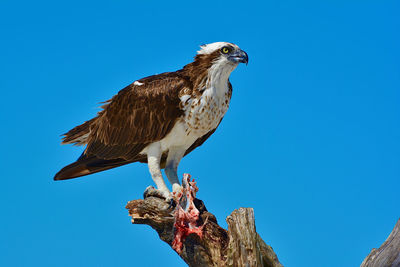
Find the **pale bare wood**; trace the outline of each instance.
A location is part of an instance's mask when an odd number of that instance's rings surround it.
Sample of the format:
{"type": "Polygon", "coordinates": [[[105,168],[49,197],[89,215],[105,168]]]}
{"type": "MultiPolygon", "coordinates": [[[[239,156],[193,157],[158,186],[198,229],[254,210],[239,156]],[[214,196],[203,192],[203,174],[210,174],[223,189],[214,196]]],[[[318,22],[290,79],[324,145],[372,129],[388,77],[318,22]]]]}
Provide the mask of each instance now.
{"type": "MultiPolygon", "coordinates": [[[[214,215],[208,212],[203,202],[199,199],[195,199],[194,204],[200,212],[199,226],[204,224],[203,230],[203,234],[201,238],[195,234],[191,234],[184,240],[181,254],[177,254],[190,266],[218,266],[251,267],[256,266],[281,267],[278,258],[270,246],[266,245],[256,231],[255,225],[254,212],[252,208],[241,208],[235,211],[227,218],[228,226],[228,231],[219,226],[214,215]]],[[[172,247],[172,242],[174,238],[174,212],[175,208],[170,206],[164,199],[150,196],[144,199],[130,201],[126,206],[132,219],[132,224],[147,224],[157,231],[161,240],[167,243],[172,247]]]]}
{"type": "Polygon", "coordinates": [[[360,267],[396,267],[400,266],[400,218],[396,224],[389,236],[379,249],[373,248],[369,255],[365,258],[360,267]]]}
{"type": "MultiPolygon", "coordinates": [[[[232,212],[227,218],[228,231],[219,226],[217,221],[214,215],[207,211],[203,201],[195,198],[194,203],[200,213],[198,224],[199,226],[203,225],[202,229],[203,233],[202,238],[195,234],[190,234],[183,242],[182,252],[178,254],[188,265],[193,267],[202,266],[209,267],[207,266],[257,267],[261,266],[276,267],[282,267],[273,249],[264,242],[256,231],[254,212],[252,208],[240,208],[232,212]]],[[[161,198],[151,196],[144,199],[134,200],[129,202],[126,207],[129,211],[133,224],[147,224],[157,231],[161,240],[167,243],[172,247],[172,243],[175,231],[174,226],[174,214],[175,208],[166,202],[161,198]]],[[[387,239],[379,249],[372,249],[371,253],[365,258],[360,267],[396,267],[400,266],[400,218],[387,239]]]]}
{"type": "Polygon", "coordinates": [[[266,245],[256,231],[255,223],[254,210],[251,208],[240,208],[232,212],[230,216],[227,217],[229,241],[228,249],[227,266],[251,266],[258,267],[265,266],[278,267],[282,266],[278,260],[276,255],[270,246],[266,245]]]}

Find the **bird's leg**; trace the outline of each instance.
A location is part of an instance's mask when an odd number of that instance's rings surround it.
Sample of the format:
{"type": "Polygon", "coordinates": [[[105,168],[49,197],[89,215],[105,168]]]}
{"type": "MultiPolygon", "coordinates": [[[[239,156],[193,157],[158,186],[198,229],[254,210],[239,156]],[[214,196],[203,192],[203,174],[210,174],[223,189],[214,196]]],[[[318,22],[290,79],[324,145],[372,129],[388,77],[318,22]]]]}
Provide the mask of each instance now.
{"type": "Polygon", "coordinates": [[[161,148],[159,143],[155,143],[150,145],[147,152],[148,165],[151,176],[157,187],[157,189],[155,189],[151,186],[147,188],[144,194],[145,197],[152,195],[162,197],[166,199],[167,201],[171,200],[171,194],[165,183],[164,179],[163,179],[160,167],[161,154],[161,148]]]}
{"type": "Polygon", "coordinates": [[[172,186],[173,192],[177,192],[182,190],[182,188],[179,181],[177,173],[177,169],[178,165],[184,154],[186,150],[184,149],[174,148],[170,148],[168,154],[166,162],[165,172],[172,186]]]}

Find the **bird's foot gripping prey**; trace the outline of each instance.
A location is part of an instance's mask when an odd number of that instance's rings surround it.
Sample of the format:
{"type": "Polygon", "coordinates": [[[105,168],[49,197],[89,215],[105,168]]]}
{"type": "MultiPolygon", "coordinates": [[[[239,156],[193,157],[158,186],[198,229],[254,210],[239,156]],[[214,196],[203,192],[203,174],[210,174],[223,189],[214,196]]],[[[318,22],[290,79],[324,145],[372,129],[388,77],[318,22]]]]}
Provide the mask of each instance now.
{"type": "Polygon", "coordinates": [[[177,173],[178,164],[183,157],[202,144],[214,133],[228,109],[232,93],[232,86],[229,80],[230,73],[241,63],[248,63],[248,55],[235,44],[223,42],[217,42],[201,46],[193,62],[174,72],[168,72],[139,79],[120,91],[103,105],[101,110],[96,117],[74,128],[65,134],[63,138],[62,144],[86,145],[84,152],[76,161],[60,170],[55,176],[54,180],[62,180],[74,178],[91,174],[135,162],[147,163],[152,177],[158,189],[153,190],[147,189],[147,193],[161,196],[169,200],[172,195],[163,178],[161,170],[165,168],[165,173],[172,186],[172,192],[179,192],[181,188],[177,173]]]}

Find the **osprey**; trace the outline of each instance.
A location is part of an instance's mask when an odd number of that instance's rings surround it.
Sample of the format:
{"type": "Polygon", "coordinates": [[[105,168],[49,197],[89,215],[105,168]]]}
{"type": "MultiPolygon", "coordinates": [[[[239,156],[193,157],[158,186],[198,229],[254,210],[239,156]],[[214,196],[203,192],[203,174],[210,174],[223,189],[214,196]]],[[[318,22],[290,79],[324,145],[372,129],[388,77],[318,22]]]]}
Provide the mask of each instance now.
{"type": "Polygon", "coordinates": [[[135,162],[147,163],[152,177],[157,187],[155,193],[171,200],[171,194],[162,177],[161,169],[165,168],[165,174],[172,185],[173,193],[181,189],[177,173],[178,164],[183,157],[202,144],[214,133],[228,109],[232,93],[232,86],[229,80],[230,73],[241,63],[248,63],[248,55],[235,44],[224,42],[217,42],[201,46],[193,62],[186,65],[182,69],[175,72],[168,72],[143,78],[134,82],[123,89],[102,106],[103,110],[99,112],[96,117],[76,127],[64,134],[62,144],[86,145],[86,148],[77,161],[63,168],[55,175],[54,180],[62,180],[74,178],[91,174],[135,162]]]}

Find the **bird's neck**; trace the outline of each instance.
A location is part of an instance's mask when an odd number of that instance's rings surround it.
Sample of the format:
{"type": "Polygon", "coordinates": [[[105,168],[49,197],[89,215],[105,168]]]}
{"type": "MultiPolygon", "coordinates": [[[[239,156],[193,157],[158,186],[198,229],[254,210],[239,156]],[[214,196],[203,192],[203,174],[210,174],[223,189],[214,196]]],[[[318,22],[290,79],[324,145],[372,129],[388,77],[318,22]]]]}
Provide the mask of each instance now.
{"type": "Polygon", "coordinates": [[[226,64],[226,62],[221,62],[216,61],[209,69],[208,71],[207,80],[205,86],[207,90],[212,90],[216,95],[220,97],[225,95],[225,94],[229,89],[228,83],[231,72],[237,67],[237,64],[226,64]]]}
{"type": "Polygon", "coordinates": [[[237,66],[237,64],[228,64],[222,60],[219,60],[215,57],[213,58],[209,56],[197,55],[195,61],[185,66],[182,71],[188,76],[191,81],[193,85],[194,90],[201,92],[204,92],[204,90],[212,91],[214,95],[219,96],[223,96],[229,89],[228,83],[230,74],[237,66]]]}

